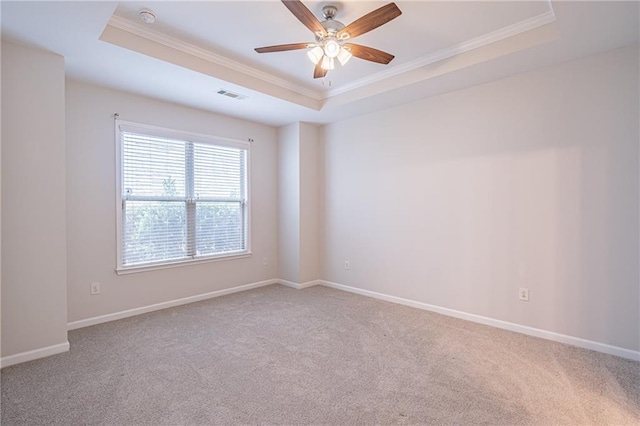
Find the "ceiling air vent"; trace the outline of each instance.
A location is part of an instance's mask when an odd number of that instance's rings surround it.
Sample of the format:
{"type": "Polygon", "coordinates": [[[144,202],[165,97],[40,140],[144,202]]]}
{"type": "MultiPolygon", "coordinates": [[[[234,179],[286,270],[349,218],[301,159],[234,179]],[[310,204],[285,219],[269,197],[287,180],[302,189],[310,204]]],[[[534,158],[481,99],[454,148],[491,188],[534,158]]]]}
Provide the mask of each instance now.
{"type": "Polygon", "coordinates": [[[232,92],[224,89],[219,89],[216,93],[223,96],[238,100],[243,100],[247,99],[247,96],[232,92]]]}

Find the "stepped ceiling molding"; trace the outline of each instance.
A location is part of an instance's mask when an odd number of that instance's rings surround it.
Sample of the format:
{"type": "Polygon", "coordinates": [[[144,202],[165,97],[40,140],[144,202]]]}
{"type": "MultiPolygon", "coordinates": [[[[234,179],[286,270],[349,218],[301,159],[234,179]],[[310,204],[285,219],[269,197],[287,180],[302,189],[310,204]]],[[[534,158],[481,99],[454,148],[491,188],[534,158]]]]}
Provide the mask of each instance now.
{"type": "MultiPolygon", "coordinates": [[[[323,79],[313,79],[313,65],[307,58],[305,50],[258,54],[253,49],[261,46],[313,41],[313,34],[298,21],[281,2],[273,0],[258,1],[158,2],[2,2],[2,34],[8,39],[30,44],[65,56],[68,77],[113,88],[273,125],[281,125],[296,121],[326,123],[467,87],[586,55],[638,43],[638,2],[487,1],[395,1],[403,14],[382,26],[355,39],[357,43],[377,48],[396,55],[391,64],[384,65],[353,58],[343,68],[339,65],[323,79]],[[140,20],[139,12],[146,7],[158,17],[153,25],[140,20]]],[[[318,2],[305,0],[305,5],[319,18],[323,5],[332,4],[338,7],[336,19],[346,24],[389,2],[366,1],[318,2]]]]}

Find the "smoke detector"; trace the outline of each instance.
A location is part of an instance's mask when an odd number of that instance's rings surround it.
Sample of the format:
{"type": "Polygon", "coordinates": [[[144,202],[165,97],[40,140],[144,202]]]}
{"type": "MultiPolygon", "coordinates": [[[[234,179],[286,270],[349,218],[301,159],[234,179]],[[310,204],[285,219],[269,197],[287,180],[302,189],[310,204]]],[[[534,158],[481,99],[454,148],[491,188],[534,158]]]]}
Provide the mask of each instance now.
{"type": "Polygon", "coordinates": [[[156,21],[156,16],[151,10],[147,9],[144,9],[139,12],[139,16],[142,21],[148,24],[152,24],[156,21]]]}

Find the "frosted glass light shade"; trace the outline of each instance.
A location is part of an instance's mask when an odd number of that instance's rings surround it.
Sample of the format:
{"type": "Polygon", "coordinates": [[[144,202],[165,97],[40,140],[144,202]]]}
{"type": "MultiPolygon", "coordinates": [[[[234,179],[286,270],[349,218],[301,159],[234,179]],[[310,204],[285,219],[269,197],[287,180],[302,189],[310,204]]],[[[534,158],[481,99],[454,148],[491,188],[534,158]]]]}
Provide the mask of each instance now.
{"type": "Polygon", "coordinates": [[[330,58],[334,58],[338,55],[341,48],[340,44],[334,39],[329,39],[325,41],[324,46],[324,54],[330,58]]]}
{"type": "Polygon", "coordinates": [[[343,47],[341,47],[339,52],[337,56],[337,58],[342,66],[344,66],[349,60],[352,56],[352,55],[348,50],[343,47]]]}
{"type": "Polygon", "coordinates": [[[318,46],[317,46],[307,52],[307,55],[310,60],[315,64],[317,64],[322,58],[324,53],[322,48],[318,46]]]}
{"type": "Polygon", "coordinates": [[[330,70],[334,69],[334,59],[325,55],[322,60],[321,68],[325,70],[330,70]]]}

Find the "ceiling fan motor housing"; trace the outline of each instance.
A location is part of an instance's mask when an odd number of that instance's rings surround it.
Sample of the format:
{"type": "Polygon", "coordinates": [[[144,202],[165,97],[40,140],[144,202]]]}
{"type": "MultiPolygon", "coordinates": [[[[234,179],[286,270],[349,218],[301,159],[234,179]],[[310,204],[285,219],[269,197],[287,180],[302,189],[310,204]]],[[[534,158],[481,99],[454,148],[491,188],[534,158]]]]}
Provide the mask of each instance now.
{"type": "Polygon", "coordinates": [[[319,46],[323,48],[324,54],[330,58],[334,58],[337,57],[345,41],[338,39],[337,33],[346,26],[342,23],[334,19],[337,12],[337,8],[331,5],[323,6],[322,12],[326,20],[321,23],[326,32],[325,36],[316,32],[316,40],[319,46]]]}
{"type": "Polygon", "coordinates": [[[322,11],[323,15],[326,20],[330,20],[334,19],[334,18],[337,13],[337,7],[332,5],[325,5],[322,9],[322,11]]]}
{"type": "Polygon", "coordinates": [[[325,29],[328,34],[334,35],[345,27],[345,25],[339,21],[335,20],[334,18],[337,13],[337,7],[332,5],[327,5],[323,7],[322,12],[326,20],[320,23],[325,29]]]}

